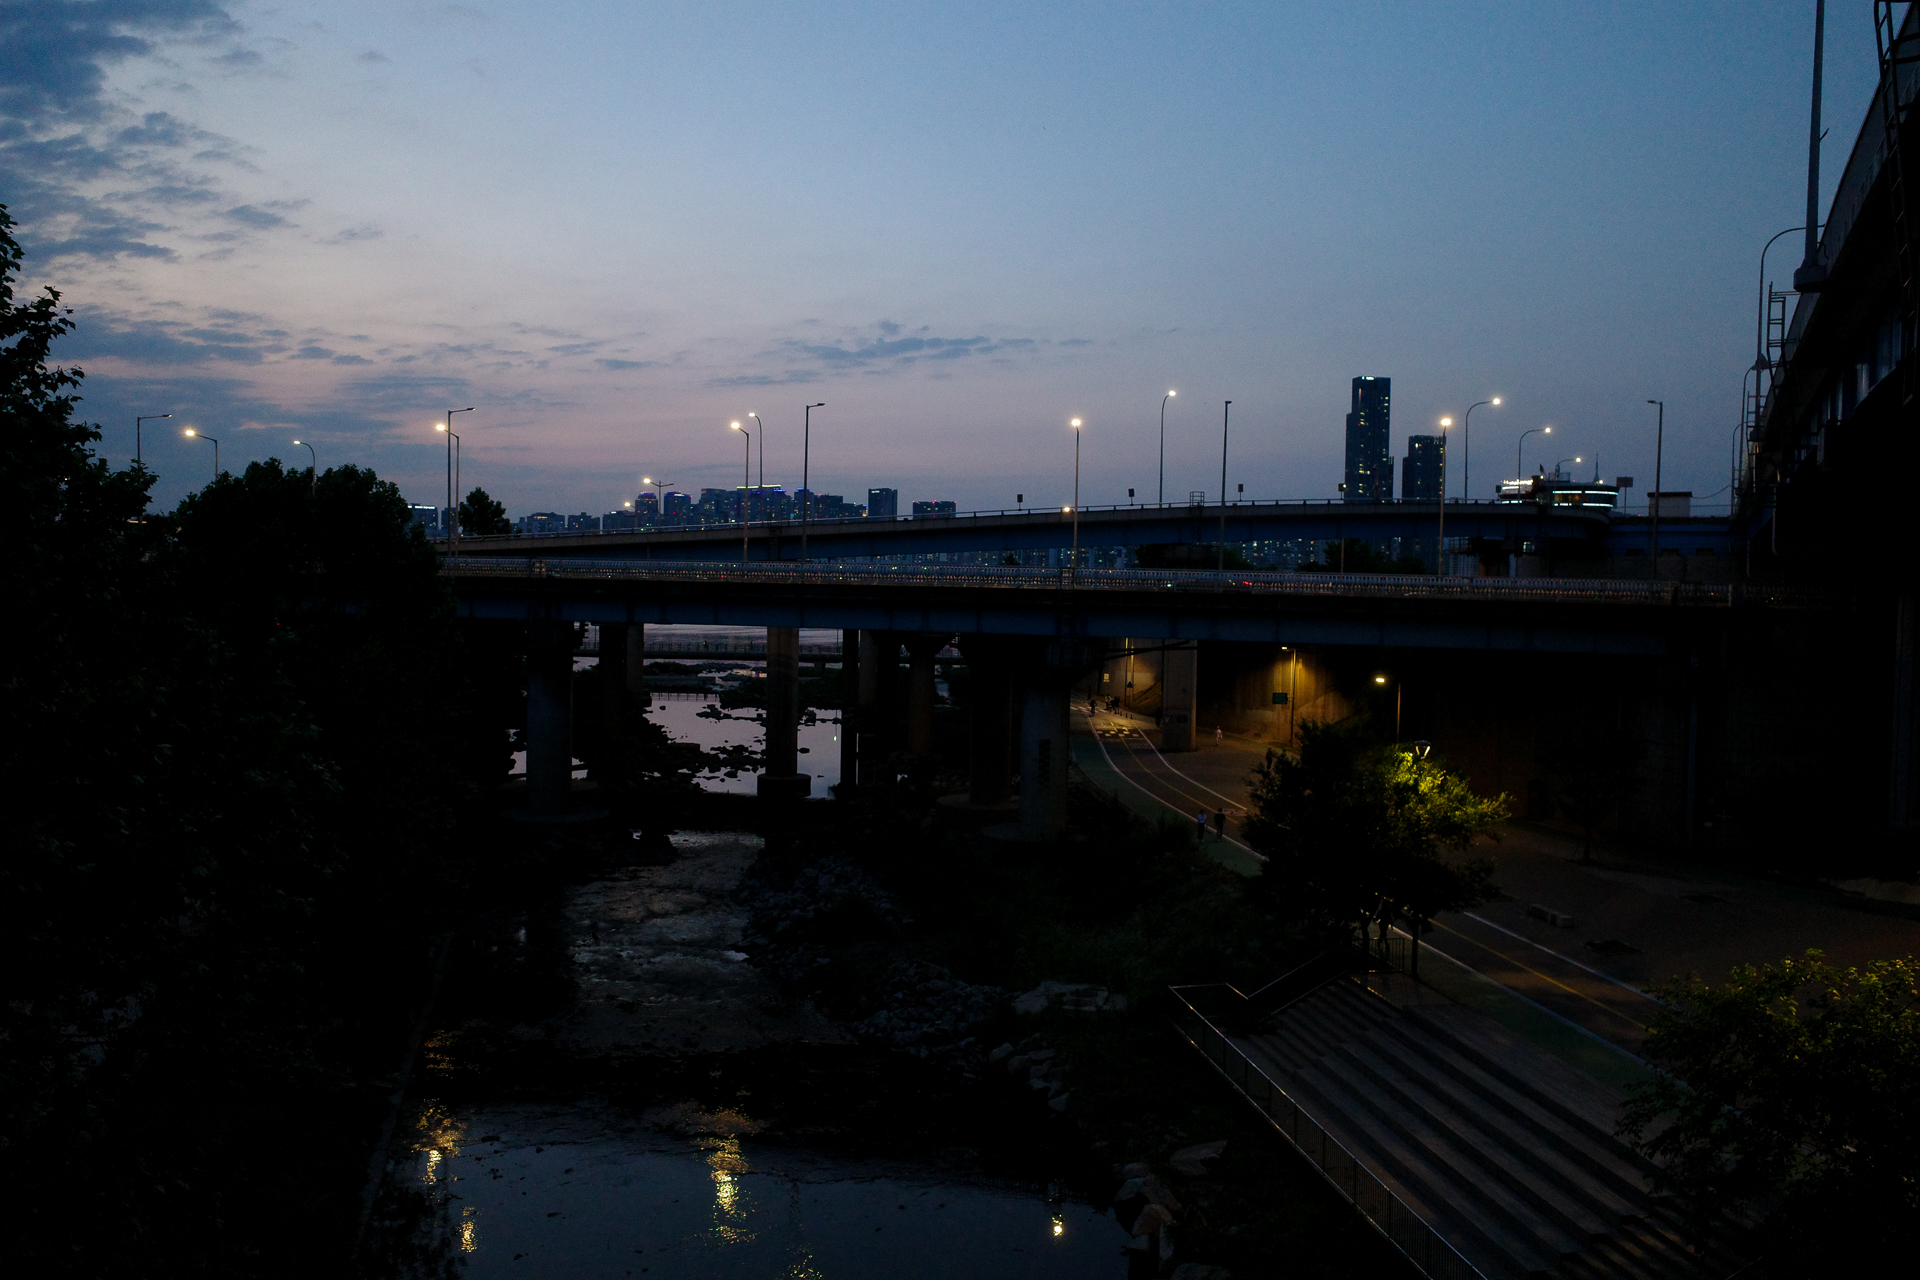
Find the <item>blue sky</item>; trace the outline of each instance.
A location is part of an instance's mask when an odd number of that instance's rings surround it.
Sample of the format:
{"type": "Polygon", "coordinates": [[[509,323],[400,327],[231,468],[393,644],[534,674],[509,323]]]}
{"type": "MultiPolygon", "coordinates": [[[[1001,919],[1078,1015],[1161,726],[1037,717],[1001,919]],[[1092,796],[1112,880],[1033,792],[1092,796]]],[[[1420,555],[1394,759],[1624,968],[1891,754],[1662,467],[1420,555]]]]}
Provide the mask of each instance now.
{"type": "MultiPolygon", "coordinates": [[[[1086,419],[1081,494],[1090,503],[1154,494],[1159,400],[1169,386],[1167,493],[1218,489],[1221,401],[1234,400],[1229,480],[1262,497],[1332,497],[1351,376],[1393,376],[1395,441],[1494,393],[1506,404],[1474,415],[1473,496],[1512,471],[1519,431],[1553,423],[1552,451],[1532,437],[1525,468],[1576,454],[1651,487],[1654,397],[1667,400],[1667,487],[1720,491],[1752,344],[1758,250],[1770,234],[1801,221],[1813,3],[1537,5],[326,4],[220,4],[207,0],[0,3],[0,195],[21,222],[33,282],[60,286],[82,325],[62,354],[89,371],[83,414],[103,424],[108,457],[131,457],[133,414],[174,412],[146,440],[166,505],[207,479],[210,450],[178,433],[186,422],[220,438],[223,465],[271,455],[371,464],[420,502],[444,495],[440,411],[463,405],[464,475],[520,512],[617,507],[648,473],[686,489],[739,483],[741,449],[728,421],[763,414],[768,482],[799,483],[802,403],[814,402],[815,487],[853,497],[875,484],[972,507],[1065,502],[1072,482],[1071,416],[1086,419]]],[[[1824,176],[1830,193],[1870,98],[1874,44],[1864,5],[1829,13],[1824,176]]],[[[1769,261],[1783,283],[1798,257],[1790,236],[1769,261]]]]}

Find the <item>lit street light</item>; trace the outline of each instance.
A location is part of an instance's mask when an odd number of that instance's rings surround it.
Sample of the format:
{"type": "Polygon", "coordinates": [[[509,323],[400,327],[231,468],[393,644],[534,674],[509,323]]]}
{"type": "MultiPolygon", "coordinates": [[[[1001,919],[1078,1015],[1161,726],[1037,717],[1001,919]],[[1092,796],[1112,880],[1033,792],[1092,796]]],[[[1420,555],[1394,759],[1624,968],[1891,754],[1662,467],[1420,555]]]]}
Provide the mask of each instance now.
{"type": "Polygon", "coordinates": [[[1559,460],[1556,464],[1556,474],[1558,474],[1561,467],[1570,462],[1575,463],[1582,463],[1584,459],[1580,456],[1573,456],[1575,457],[1559,460]]]}
{"type": "Polygon", "coordinates": [[[802,564],[808,562],[807,539],[811,508],[814,496],[810,488],[810,410],[814,407],[824,407],[824,401],[803,406],[803,417],[802,548],[802,564]]]}
{"type": "Polygon", "coordinates": [[[743,567],[748,561],[748,545],[749,527],[746,520],[747,515],[746,506],[751,478],[751,462],[752,454],[751,433],[746,431],[737,420],[730,424],[731,429],[741,433],[745,442],[745,456],[743,460],[743,485],[741,509],[739,515],[743,526],[742,561],[743,567]]]}
{"type": "Polygon", "coordinates": [[[1440,505],[1436,551],[1436,576],[1443,576],[1445,559],[1444,542],[1444,530],[1446,487],[1446,442],[1445,431],[1453,425],[1452,417],[1443,417],[1438,421],[1442,431],[1440,449],[1441,476],[1439,489],[1440,495],[1440,505]]]}
{"type": "Polygon", "coordinates": [[[317,456],[311,444],[295,438],[292,443],[297,446],[308,447],[310,454],[310,493],[317,493],[317,456]]]}
{"type": "Polygon", "coordinates": [[[448,432],[449,440],[450,460],[449,467],[449,555],[456,554],[460,526],[458,502],[460,485],[460,437],[452,431],[452,418],[454,413],[474,411],[472,407],[448,410],[446,422],[437,429],[448,432]]]}
{"type": "Polygon", "coordinates": [[[1163,398],[1160,415],[1159,483],[1158,492],[1158,505],[1164,506],[1164,467],[1165,445],[1165,412],[1167,401],[1176,396],[1177,391],[1170,389],[1163,398]]]}
{"type": "Polygon", "coordinates": [[[1082,422],[1081,418],[1072,418],[1070,424],[1074,431],[1075,451],[1075,463],[1072,510],[1073,532],[1073,545],[1070,566],[1076,573],[1078,566],[1078,531],[1079,515],[1078,486],[1080,466],[1080,442],[1082,422]]]}
{"type": "Polygon", "coordinates": [[[157,420],[170,418],[174,415],[168,414],[136,416],[136,463],[142,462],[141,424],[147,420],[157,420]]]}
{"type": "Polygon", "coordinates": [[[1226,488],[1228,445],[1228,427],[1231,399],[1223,402],[1222,462],[1221,483],[1221,510],[1219,526],[1219,541],[1217,561],[1217,571],[1224,571],[1224,563],[1227,493],[1226,488]]]}
{"type": "Polygon", "coordinates": [[[664,498],[664,488],[675,482],[655,482],[651,477],[642,476],[642,485],[656,487],[656,519],[658,526],[665,527],[664,498]]]}
{"type": "MultiPolygon", "coordinates": [[[[747,415],[755,420],[759,428],[761,436],[761,444],[759,452],[759,488],[764,495],[764,457],[765,431],[764,422],[757,413],[749,411],[747,415]]],[[[743,520],[749,518],[751,510],[750,503],[751,494],[748,494],[748,506],[743,511],[743,520]]]]}
{"type": "Polygon", "coordinates": [[[1552,430],[1551,426],[1544,426],[1539,428],[1529,429],[1521,433],[1516,450],[1516,478],[1524,479],[1522,451],[1526,437],[1536,432],[1551,434],[1552,430]]]}
{"type": "MultiPolygon", "coordinates": [[[[1498,407],[1502,402],[1501,397],[1495,396],[1486,401],[1477,402],[1469,407],[1463,420],[1462,449],[1463,456],[1462,483],[1462,501],[1471,501],[1470,480],[1470,424],[1472,411],[1479,407],[1491,406],[1498,407]]],[[[1442,493],[1444,502],[1444,486],[1442,493]]]]}
{"type": "Polygon", "coordinates": [[[220,474],[218,455],[219,441],[215,438],[200,433],[194,428],[190,427],[185,429],[185,436],[191,438],[199,438],[207,440],[214,445],[214,478],[216,482],[220,474]]]}

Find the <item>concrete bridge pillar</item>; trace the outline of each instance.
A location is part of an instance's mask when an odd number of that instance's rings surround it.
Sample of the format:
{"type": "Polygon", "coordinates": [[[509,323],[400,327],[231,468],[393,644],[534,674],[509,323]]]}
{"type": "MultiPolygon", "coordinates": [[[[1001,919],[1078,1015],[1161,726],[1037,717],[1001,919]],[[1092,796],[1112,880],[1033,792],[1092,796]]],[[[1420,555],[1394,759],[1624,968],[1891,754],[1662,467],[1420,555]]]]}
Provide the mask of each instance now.
{"type": "Polygon", "coordinates": [[[628,628],[625,623],[600,623],[599,628],[600,709],[605,736],[610,747],[616,749],[624,734],[627,708],[627,688],[629,679],[628,628]]]}
{"type": "Polygon", "coordinates": [[[861,686],[861,632],[855,628],[842,631],[841,654],[840,771],[839,795],[849,795],[858,788],[858,740],[860,713],[859,691],[861,686]]]}
{"type": "Polygon", "coordinates": [[[651,706],[645,680],[645,628],[643,624],[632,623],[625,626],[625,687],[636,703],[643,708],[651,706]]]}
{"type": "Polygon", "coordinates": [[[951,638],[946,634],[920,634],[909,637],[906,642],[909,658],[907,698],[907,755],[910,760],[925,761],[934,757],[933,717],[937,696],[935,659],[951,638]]]}
{"type": "Polygon", "coordinates": [[[1195,717],[1197,710],[1197,645],[1166,650],[1162,656],[1162,672],[1161,751],[1166,752],[1185,752],[1194,750],[1195,717]]]}
{"type": "Polygon", "coordinates": [[[1069,751],[1069,685],[1043,669],[1030,674],[1025,687],[1021,734],[1021,770],[1020,829],[1024,839],[1040,840],[1058,837],[1066,825],[1069,751]]]}
{"type": "Polygon", "coordinates": [[[898,683],[897,662],[899,636],[897,632],[861,631],[860,636],[858,687],[858,786],[890,785],[895,779],[889,739],[893,688],[898,683]]]}
{"type": "Polygon", "coordinates": [[[1012,656],[1006,643],[993,637],[976,635],[960,640],[970,673],[969,803],[982,807],[1000,805],[1010,799],[1013,764],[1011,752],[1013,672],[1012,656]]]}
{"type": "Polygon", "coordinates": [[[762,798],[803,799],[811,793],[811,776],[797,771],[797,734],[800,708],[798,628],[790,627],[768,627],[764,767],[756,786],[762,798]]]}
{"type": "Polygon", "coordinates": [[[526,775],[529,808],[536,814],[557,814],[566,808],[572,780],[572,673],[577,634],[571,623],[542,620],[529,624],[526,750],[526,775]]]}

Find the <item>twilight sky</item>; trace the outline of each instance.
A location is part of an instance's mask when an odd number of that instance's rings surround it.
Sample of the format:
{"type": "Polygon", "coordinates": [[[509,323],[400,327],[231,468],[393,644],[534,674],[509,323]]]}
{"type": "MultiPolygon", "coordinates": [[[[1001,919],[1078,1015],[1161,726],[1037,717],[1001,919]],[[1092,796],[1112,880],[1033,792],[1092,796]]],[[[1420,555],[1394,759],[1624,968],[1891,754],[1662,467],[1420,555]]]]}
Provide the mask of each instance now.
{"type": "MultiPolygon", "coordinates": [[[[1069,416],[1086,419],[1080,492],[1088,504],[1154,496],[1159,402],[1168,387],[1166,493],[1219,489],[1221,401],[1234,400],[1229,479],[1257,497],[1331,497],[1341,476],[1342,421],[1353,374],[1394,378],[1394,442],[1495,393],[1507,403],[1474,415],[1472,497],[1511,473],[1520,430],[1554,424],[1527,442],[1526,469],[1577,454],[1652,487],[1653,397],[1667,400],[1666,487],[1722,491],[1753,332],[1759,247],[1802,219],[1813,4],[1048,4],[216,3],[212,0],[0,0],[0,196],[20,222],[30,283],[61,287],[81,326],[58,353],[88,370],[83,415],[102,424],[107,457],[131,458],[135,413],[175,413],[148,426],[145,455],[167,506],[210,475],[210,447],[180,436],[187,423],[219,438],[224,467],[266,457],[371,464],[418,502],[444,497],[443,409],[463,406],[464,476],[520,513],[616,508],[648,473],[685,489],[740,483],[742,446],[726,424],[756,409],[767,421],[766,480],[799,484],[802,404],[814,401],[814,487],[860,499],[873,484],[970,508],[1067,501],[1074,468],[1069,416]]],[[[1830,195],[1868,104],[1875,71],[1867,5],[1829,12],[1823,176],[1830,195]]],[[[1792,236],[1768,260],[1783,285],[1799,257],[1792,236]]]]}

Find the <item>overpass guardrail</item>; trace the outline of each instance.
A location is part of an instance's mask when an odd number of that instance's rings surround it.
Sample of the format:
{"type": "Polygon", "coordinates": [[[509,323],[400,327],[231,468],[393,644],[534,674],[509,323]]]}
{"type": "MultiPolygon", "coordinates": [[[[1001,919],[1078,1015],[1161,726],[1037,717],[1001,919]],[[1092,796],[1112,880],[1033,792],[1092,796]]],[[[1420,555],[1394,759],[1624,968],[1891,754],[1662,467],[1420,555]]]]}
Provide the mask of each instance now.
{"type": "Polygon", "coordinates": [[[639,582],[758,586],[886,587],[1037,591],[1142,592],[1205,595],[1259,595],[1383,600],[1634,605],[1656,607],[1728,608],[1741,605],[1806,606],[1829,602],[1822,596],[1795,589],[1749,584],[1706,584],[1613,579],[1449,577],[1416,575],[1130,569],[1043,569],[989,566],[913,566],[814,564],[771,562],[741,564],[560,558],[483,556],[442,559],[441,574],[454,579],[639,582]]]}

